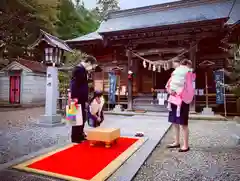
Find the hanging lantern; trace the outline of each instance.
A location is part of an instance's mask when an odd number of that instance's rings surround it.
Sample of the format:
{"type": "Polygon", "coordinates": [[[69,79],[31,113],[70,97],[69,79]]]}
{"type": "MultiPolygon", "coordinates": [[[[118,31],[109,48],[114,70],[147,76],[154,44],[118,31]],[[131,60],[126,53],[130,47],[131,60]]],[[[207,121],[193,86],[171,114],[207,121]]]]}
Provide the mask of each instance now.
{"type": "Polygon", "coordinates": [[[143,67],[146,68],[147,66],[145,59],[143,62],[143,67]]]}
{"type": "Polygon", "coordinates": [[[156,71],[156,67],[157,66],[153,65],[153,71],[156,71]]]}

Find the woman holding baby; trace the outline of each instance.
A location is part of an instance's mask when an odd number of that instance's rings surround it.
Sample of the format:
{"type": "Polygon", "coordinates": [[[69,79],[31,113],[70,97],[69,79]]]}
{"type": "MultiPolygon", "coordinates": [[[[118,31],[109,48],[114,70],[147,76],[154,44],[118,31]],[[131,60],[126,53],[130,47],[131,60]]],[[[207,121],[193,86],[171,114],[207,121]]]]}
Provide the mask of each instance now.
{"type": "Polygon", "coordinates": [[[173,62],[173,66],[175,69],[172,74],[166,86],[167,91],[169,95],[168,104],[169,113],[169,117],[168,119],[172,124],[175,132],[175,136],[174,141],[173,143],[167,146],[167,148],[179,148],[179,152],[186,152],[190,150],[188,141],[189,137],[188,123],[189,115],[189,108],[194,96],[195,91],[193,86],[193,82],[195,78],[195,74],[192,71],[192,64],[190,60],[186,59],[185,59],[181,61],[177,61],[173,62]],[[180,127],[182,128],[183,134],[183,144],[184,145],[180,146],[180,127]]]}

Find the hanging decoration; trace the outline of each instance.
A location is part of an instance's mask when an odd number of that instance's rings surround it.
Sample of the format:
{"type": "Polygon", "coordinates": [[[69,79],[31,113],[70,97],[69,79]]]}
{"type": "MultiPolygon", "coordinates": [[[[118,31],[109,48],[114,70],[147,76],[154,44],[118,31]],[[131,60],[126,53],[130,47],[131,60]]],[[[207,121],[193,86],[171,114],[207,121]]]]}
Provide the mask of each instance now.
{"type": "Polygon", "coordinates": [[[149,63],[148,70],[151,70],[152,65],[150,64],[152,63],[149,63]]]}
{"type": "Polygon", "coordinates": [[[152,61],[144,58],[136,53],[132,52],[132,54],[141,59],[142,61],[143,59],[143,67],[146,68],[147,68],[147,63],[148,65],[148,70],[156,71],[161,72],[161,68],[162,66],[165,71],[170,69],[172,67],[172,63],[180,57],[191,50],[192,49],[196,47],[197,46],[197,42],[195,46],[193,46],[187,50],[186,50],[174,57],[168,60],[164,60],[152,61]]]}
{"type": "Polygon", "coordinates": [[[163,67],[166,72],[167,69],[167,62],[166,64],[165,62],[163,67]]]}
{"type": "Polygon", "coordinates": [[[157,66],[153,65],[153,71],[156,71],[156,67],[157,66]]]}
{"type": "Polygon", "coordinates": [[[143,62],[143,67],[146,68],[147,66],[145,59],[143,62]]]}

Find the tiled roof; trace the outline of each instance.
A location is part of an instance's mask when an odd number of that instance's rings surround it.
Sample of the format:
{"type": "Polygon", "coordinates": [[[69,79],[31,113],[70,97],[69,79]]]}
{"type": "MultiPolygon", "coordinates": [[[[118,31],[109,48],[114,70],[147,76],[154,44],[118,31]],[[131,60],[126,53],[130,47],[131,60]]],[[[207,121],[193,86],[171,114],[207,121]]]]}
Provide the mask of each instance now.
{"type": "Polygon", "coordinates": [[[99,34],[104,33],[118,31],[137,29],[177,24],[194,22],[207,20],[211,20],[223,18],[227,18],[233,3],[233,0],[198,0],[182,0],[182,1],[163,4],[146,7],[132,9],[128,10],[124,10],[111,13],[106,21],[102,22],[98,30],[99,34]]]}
{"type": "Polygon", "coordinates": [[[230,24],[234,24],[237,23],[240,19],[240,1],[238,0],[236,0],[234,5],[230,14],[230,18],[228,22],[226,23],[230,24]]]}
{"type": "Polygon", "coordinates": [[[46,43],[49,43],[51,46],[60,48],[60,49],[70,52],[72,52],[72,49],[65,43],[66,42],[58,38],[57,37],[50,34],[42,30],[41,29],[41,33],[40,38],[37,39],[30,47],[30,48],[34,48],[36,46],[42,41],[44,40],[48,42],[46,43]]]}
{"type": "Polygon", "coordinates": [[[18,58],[20,59],[16,59],[15,61],[28,68],[34,72],[43,73],[47,72],[46,71],[46,67],[45,65],[41,63],[36,61],[32,61],[24,59],[18,58]]]}
{"type": "Polygon", "coordinates": [[[230,17],[227,23],[230,24],[236,23],[240,18],[240,13],[238,12],[240,8],[240,0],[236,0],[235,4],[233,7],[234,0],[183,0],[174,2],[155,5],[150,6],[131,9],[123,10],[118,11],[110,13],[108,18],[106,21],[102,22],[98,30],[83,36],[66,41],[67,43],[76,42],[80,42],[97,40],[101,40],[104,38],[99,34],[104,33],[119,31],[137,29],[152,27],[185,23],[207,20],[211,20],[223,18],[227,18],[230,12],[230,17]]]}
{"type": "Polygon", "coordinates": [[[84,41],[99,40],[103,40],[102,36],[100,35],[98,34],[100,33],[94,32],[88,34],[72,39],[64,41],[68,43],[73,42],[77,42],[82,41],[80,42],[84,41]]]}

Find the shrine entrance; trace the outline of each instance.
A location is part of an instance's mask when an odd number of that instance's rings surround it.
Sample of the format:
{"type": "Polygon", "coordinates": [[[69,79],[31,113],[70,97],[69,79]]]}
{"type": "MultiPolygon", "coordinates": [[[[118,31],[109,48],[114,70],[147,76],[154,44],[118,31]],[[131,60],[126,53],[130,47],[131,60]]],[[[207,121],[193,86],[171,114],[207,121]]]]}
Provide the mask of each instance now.
{"type": "Polygon", "coordinates": [[[137,80],[135,81],[138,81],[138,88],[135,89],[138,90],[138,93],[143,94],[150,94],[152,93],[152,89],[157,89],[159,93],[165,91],[165,86],[167,82],[170,77],[173,70],[172,68],[167,70],[161,69],[161,72],[156,71],[148,70],[148,68],[144,68],[141,62],[139,60],[137,80]]]}
{"type": "Polygon", "coordinates": [[[153,83],[153,87],[154,89],[158,89],[160,90],[165,89],[165,86],[170,77],[173,70],[174,69],[171,69],[167,70],[163,70],[160,72],[156,72],[158,71],[153,72],[153,76],[152,78],[153,80],[152,79],[153,83]]]}

